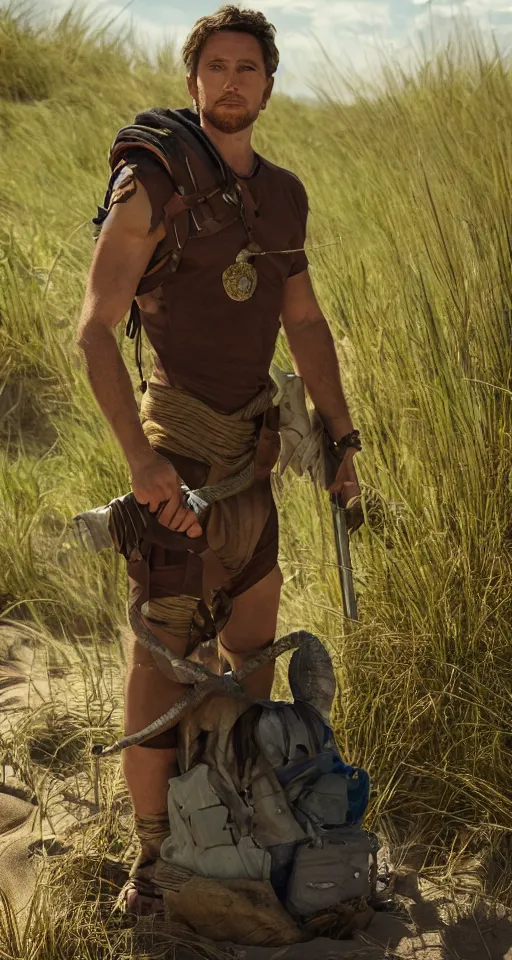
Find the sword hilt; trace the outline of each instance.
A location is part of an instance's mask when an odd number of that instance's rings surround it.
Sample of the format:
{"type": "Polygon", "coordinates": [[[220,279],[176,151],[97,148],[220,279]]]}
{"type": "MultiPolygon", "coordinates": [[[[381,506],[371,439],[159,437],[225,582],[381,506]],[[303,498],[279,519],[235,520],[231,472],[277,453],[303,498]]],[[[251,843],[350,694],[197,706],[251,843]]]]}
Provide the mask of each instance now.
{"type": "Polygon", "coordinates": [[[339,492],[335,494],[330,494],[331,510],[343,510],[347,527],[348,533],[352,534],[362,526],[365,521],[360,495],[349,499],[346,505],[343,502],[342,496],[339,492]]]}

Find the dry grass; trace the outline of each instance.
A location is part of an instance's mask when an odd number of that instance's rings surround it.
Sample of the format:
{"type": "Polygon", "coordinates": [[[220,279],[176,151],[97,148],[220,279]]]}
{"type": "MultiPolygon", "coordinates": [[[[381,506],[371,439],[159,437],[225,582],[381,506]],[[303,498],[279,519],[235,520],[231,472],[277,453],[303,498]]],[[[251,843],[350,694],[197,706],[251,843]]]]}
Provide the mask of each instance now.
{"type": "MultiPolygon", "coordinates": [[[[414,844],[430,878],[457,889],[480,888],[491,898],[510,899],[511,630],[512,619],[511,262],[512,74],[505,60],[482,53],[475,35],[428,62],[408,81],[391,68],[377,99],[361,88],[348,108],[325,92],[318,107],[277,98],[257,130],[257,149],[302,176],[311,198],[310,245],[340,236],[340,245],[309,253],[314,281],[337,340],[346,390],[366,448],[357,462],[364,490],[380,503],[379,515],[358,534],[353,552],[361,623],[354,631],[344,632],[326,499],[305,482],[287,478],[281,498],[282,558],[286,579],[280,628],[309,627],[330,644],[341,684],[335,724],[346,758],[368,768],[374,781],[369,818],[399,845],[414,844]]],[[[170,51],[163,51],[156,68],[128,39],[112,39],[71,13],[54,26],[33,27],[31,18],[11,7],[0,11],[0,520],[0,600],[4,618],[23,619],[44,641],[55,677],[71,658],[83,695],[59,706],[52,696],[30,720],[17,713],[3,739],[3,758],[52,810],[47,783],[77,780],[76,793],[90,789],[89,821],[55,868],[51,899],[43,885],[29,940],[20,945],[11,929],[1,958],[128,957],[127,940],[112,918],[112,880],[97,880],[113,859],[129,855],[130,827],[125,794],[116,762],[101,770],[101,815],[95,812],[90,743],[120,732],[119,693],[113,693],[122,668],[119,638],[124,596],[123,568],[111,557],[85,558],[69,540],[68,518],[128,490],[127,469],[91,397],[74,348],[74,332],[92,248],[89,221],[102,197],[107,175],[106,151],[116,129],[149,103],[186,103],[183,81],[170,51]],[[102,665],[107,654],[116,663],[109,674],[102,665]]],[[[286,347],[279,343],[278,359],[286,360],[286,347]]]]}

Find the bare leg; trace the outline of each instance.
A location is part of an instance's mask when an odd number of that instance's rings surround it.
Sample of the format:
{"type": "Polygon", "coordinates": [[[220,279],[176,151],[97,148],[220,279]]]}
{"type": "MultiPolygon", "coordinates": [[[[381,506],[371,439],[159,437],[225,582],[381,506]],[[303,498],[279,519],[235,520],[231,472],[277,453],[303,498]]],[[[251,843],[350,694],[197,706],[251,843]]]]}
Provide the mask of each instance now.
{"type": "MultiPolygon", "coordinates": [[[[125,689],[125,731],[127,735],[138,731],[166,712],[183,694],[185,687],[165,675],[156,664],[150,652],[135,641],[132,662],[127,674],[125,689]]],[[[167,809],[167,790],[169,778],[177,774],[175,747],[155,748],[136,746],[123,751],[123,771],[131,795],[135,813],[141,816],[155,815],[167,809]]],[[[155,636],[180,657],[184,655],[185,642],[171,635],[163,629],[148,623],[155,636]]]]}
{"type": "MultiPolygon", "coordinates": [[[[122,756],[123,771],[132,800],[136,832],[140,842],[140,852],[131,869],[129,882],[123,892],[122,897],[126,911],[137,914],[161,912],[163,903],[151,883],[161,844],[169,834],[167,806],[168,780],[178,773],[172,730],[156,737],[153,747],[137,746],[126,749],[122,756]]],[[[184,687],[165,675],[158,667],[149,651],[134,640],[131,664],[127,674],[125,690],[125,729],[127,734],[138,731],[167,711],[182,695],[184,687]]],[[[152,624],[147,624],[161,641],[180,656],[184,654],[185,642],[152,624]]]]}
{"type": "MultiPolygon", "coordinates": [[[[275,636],[280,595],[282,583],[282,573],[277,565],[267,576],[234,600],[231,616],[220,637],[220,649],[235,670],[260,649],[274,640],[275,636]]],[[[275,667],[274,662],[270,662],[249,676],[243,683],[244,689],[248,695],[257,699],[270,699],[275,667]]]]}
{"type": "MultiPolygon", "coordinates": [[[[168,779],[178,774],[175,747],[153,748],[141,746],[127,749],[123,754],[123,770],[132,799],[136,820],[143,828],[139,833],[142,839],[141,852],[131,872],[139,886],[126,895],[127,908],[132,912],[155,912],[156,898],[151,904],[151,879],[161,843],[168,831],[167,812],[168,779]],[[147,831],[148,823],[152,834],[149,839],[147,831]]],[[[239,668],[246,659],[274,640],[282,579],[281,571],[277,567],[262,580],[233,601],[232,613],[221,637],[221,647],[234,670],[239,668]]],[[[155,663],[150,652],[135,642],[132,661],[126,681],[125,726],[127,734],[137,731],[168,710],[182,695],[184,687],[166,676],[155,663]]],[[[275,665],[270,662],[244,681],[244,690],[254,698],[269,699],[271,692],[275,665]]],[[[179,656],[184,657],[186,643],[153,624],[147,624],[157,637],[179,656]]]]}
{"type": "MultiPolygon", "coordinates": [[[[274,639],[282,581],[281,570],[276,566],[268,575],[233,601],[232,614],[221,635],[220,646],[233,669],[237,669],[251,656],[274,639]]],[[[135,641],[132,663],[127,675],[125,705],[125,732],[129,734],[141,729],[169,709],[183,694],[184,686],[165,676],[155,663],[149,651],[135,641]]],[[[175,747],[156,749],[135,746],[123,751],[123,770],[132,799],[135,813],[141,816],[156,815],[166,810],[168,779],[177,774],[175,747]]],[[[269,663],[251,675],[244,683],[244,688],[251,697],[270,698],[274,674],[274,663],[269,663]]],[[[179,656],[184,656],[185,641],[152,624],[147,624],[157,637],[179,656]]]]}

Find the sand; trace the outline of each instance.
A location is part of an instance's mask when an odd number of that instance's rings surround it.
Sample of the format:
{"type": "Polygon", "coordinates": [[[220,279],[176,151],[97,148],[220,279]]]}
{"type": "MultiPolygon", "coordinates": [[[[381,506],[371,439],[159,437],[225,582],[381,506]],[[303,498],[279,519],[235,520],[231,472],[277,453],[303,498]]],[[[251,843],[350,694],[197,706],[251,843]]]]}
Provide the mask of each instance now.
{"type": "MultiPolygon", "coordinates": [[[[0,627],[0,812],[0,891],[9,898],[20,926],[25,922],[38,884],[43,882],[46,858],[40,855],[42,849],[54,856],[69,848],[80,825],[102,814],[88,772],[67,778],[64,774],[40,775],[41,765],[26,778],[31,784],[19,780],[1,752],[3,743],[8,743],[13,729],[34,719],[52,703],[84,703],[83,677],[76,664],[54,676],[48,666],[46,651],[35,643],[35,635],[29,627],[0,627]],[[41,816],[42,805],[48,808],[51,816],[41,816]]],[[[392,870],[392,912],[377,912],[366,931],[354,935],[350,941],[333,942],[323,939],[279,949],[222,945],[233,960],[382,960],[387,957],[413,960],[512,960],[512,924],[510,914],[503,908],[468,907],[468,903],[451,899],[403,862],[398,870],[392,870]]],[[[198,954],[181,947],[175,960],[191,960],[198,954]]],[[[133,931],[135,944],[138,936],[146,937],[144,920],[133,931]]],[[[387,863],[393,863],[393,850],[384,849],[387,863]]],[[[122,883],[125,864],[119,864],[119,879],[122,883]]],[[[116,694],[121,695],[121,675],[116,694]]]]}

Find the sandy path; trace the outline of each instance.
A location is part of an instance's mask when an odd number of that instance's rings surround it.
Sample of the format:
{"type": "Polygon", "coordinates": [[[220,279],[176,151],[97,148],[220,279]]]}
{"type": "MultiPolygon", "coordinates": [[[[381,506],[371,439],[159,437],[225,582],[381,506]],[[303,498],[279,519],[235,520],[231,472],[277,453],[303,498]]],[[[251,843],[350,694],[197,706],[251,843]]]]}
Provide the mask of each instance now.
{"type": "MultiPolygon", "coordinates": [[[[393,957],[408,960],[512,960],[512,924],[510,916],[488,919],[473,917],[460,918],[456,905],[410,873],[406,873],[395,882],[405,919],[399,919],[386,913],[377,912],[366,932],[355,935],[352,941],[335,942],[318,939],[311,943],[276,950],[230,946],[232,960],[382,960],[393,957]]],[[[46,777],[42,787],[46,801],[51,793],[51,820],[41,817],[40,808],[28,788],[14,779],[0,752],[0,888],[11,900],[20,922],[25,917],[37,883],[39,858],[32,856],[33,844],[51,843],[56,834],[61,835],[97,810],[88,777],[78,778],[74,776],[71,783],[46,777]]],[[[33,717],[61,693],[68,699],[75,685],[80,683],[80,675],[64,675],[58,682],[48,676],[44,651],[30,649],[22,629],[0,627],[0,751],[3,737],[22,718],[33,717]]],[[[189,960],[186,950],[176,960],[189,960]]]]}

